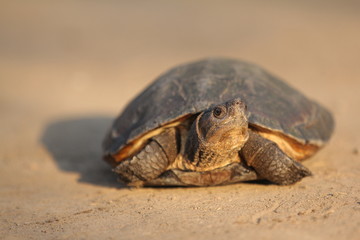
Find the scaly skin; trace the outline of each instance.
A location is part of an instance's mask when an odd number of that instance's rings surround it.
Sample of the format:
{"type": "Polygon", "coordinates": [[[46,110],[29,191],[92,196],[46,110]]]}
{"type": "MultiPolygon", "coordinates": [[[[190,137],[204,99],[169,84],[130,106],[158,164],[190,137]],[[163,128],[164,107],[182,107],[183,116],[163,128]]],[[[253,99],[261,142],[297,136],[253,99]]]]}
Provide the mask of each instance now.
{"type": "Polygon", "coordinates": [[[177,138],[177,133],[175,128],[169,128],[160,134],[152,138],[146,146],[142,150],[134,156],[120,163],[113,171],[119,174],[119,178],[124,182],[130,185],[139,186],[143,185],[143,183],[156,178],[163,173],[166,169],[175,159],[178,153],[177,145],[178,147],[177,138]]]}
{"type": "Polygon", "coordinates": [[[259,175],[264,178],[274,183],[282,185],[287,185],[292,184],[300,180],[304,177],[311,175],[311,172],[305,167],[303,165],[287,156],[275,143],[262,137],[258,134],[249,130],[249,139],[240,152],[242,159],[245,159],[248,165],[254,168],[259,175]]]}

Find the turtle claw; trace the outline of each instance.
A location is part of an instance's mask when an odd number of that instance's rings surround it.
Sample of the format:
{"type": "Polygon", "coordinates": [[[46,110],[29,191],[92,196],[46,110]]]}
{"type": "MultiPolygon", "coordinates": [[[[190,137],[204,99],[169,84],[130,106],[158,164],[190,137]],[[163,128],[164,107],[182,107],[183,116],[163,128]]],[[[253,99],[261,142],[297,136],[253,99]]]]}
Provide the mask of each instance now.
{"type": "Polygon", "coordinates": [[[300,163],[293,160],[285,156],[286,158],[275,160],[271,163],[266,173],[260,174],[263,176],[267,179],[277,184],[282,185],[288,185],[293,184],[299,181],[303,178],[309,176],[313,175],[312,174],[307,168],[300,163]]]}

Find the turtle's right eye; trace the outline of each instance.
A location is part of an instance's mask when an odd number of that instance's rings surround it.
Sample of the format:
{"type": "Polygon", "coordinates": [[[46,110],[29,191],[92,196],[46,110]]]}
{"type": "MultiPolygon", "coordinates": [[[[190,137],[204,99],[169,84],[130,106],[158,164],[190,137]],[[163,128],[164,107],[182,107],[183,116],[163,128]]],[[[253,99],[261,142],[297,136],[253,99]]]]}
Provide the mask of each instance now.
{"type": "Polygon", "coordinates": [[[213,111],[213,114],[215,117],[220,119],[224,117],[226,113],[226,110],[224,108],[220,107],[215,107],[213,111]]]}

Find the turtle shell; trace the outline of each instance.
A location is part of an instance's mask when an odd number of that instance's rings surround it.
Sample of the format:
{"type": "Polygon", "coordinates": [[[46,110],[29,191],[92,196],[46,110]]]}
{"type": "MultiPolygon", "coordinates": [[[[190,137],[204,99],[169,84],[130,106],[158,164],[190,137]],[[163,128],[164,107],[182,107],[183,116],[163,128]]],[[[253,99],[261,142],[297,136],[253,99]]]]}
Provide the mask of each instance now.
{"type": "Polygon", "coordinates": [[[115,121],[103,144],[105,156],[116,156],[116,163],[130,156],[142,143],[165,127],[173,126],[180,123],[188,117],[216,105],[239,96],[246,103],[249,114],[249,127],[277,140],[285,139],[293,148],[302,149],[308,149],[309,153],[300,155],[299,159],[306,158],[328,141],[334,128],[334,122],[330,112],[317,103],[311,100],[281,80],[256,65],[242,61],[222,58],[211,58],[175,67],[158,78],[130,103],[115,121]]]}

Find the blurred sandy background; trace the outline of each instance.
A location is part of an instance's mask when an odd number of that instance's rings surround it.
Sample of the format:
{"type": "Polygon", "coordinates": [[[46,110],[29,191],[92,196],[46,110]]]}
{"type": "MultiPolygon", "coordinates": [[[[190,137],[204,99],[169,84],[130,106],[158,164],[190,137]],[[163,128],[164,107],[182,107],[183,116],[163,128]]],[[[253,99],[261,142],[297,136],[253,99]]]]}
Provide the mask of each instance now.
{"type": "Polygon", "coordinates": [[[134,1],[0,1],[0,6],[0,237],[7,239],[255,239],[359,239],[360,233],[360,121],[360,1],[134,1]],[[238,58],[257,63],[284,79],[307,95],[330,108],[336,119],[336,131],[330,143],[321,152],[305,163],[315,175],[293,186],[280,187],[272,185],[248,184],[206,188],[134,189],[124,188],[101,159],[101,141],[112,120],[127,103],[158,75],[172,66],[208,56],[221,56],[238,58]]]}

